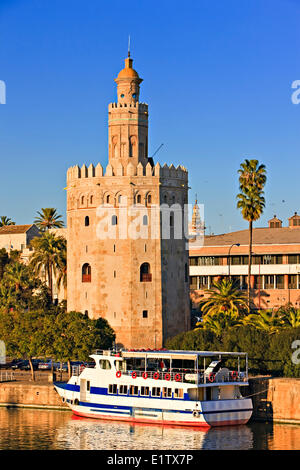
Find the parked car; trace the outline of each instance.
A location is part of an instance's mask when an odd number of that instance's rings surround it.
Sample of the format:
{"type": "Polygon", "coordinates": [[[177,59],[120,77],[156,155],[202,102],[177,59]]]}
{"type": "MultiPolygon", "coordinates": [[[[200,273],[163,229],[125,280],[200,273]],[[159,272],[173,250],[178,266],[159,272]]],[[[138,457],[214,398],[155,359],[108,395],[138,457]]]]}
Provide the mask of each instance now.
{"type": "MultiPolygon", "coordinates": [[[[22,370],[30,370],[30,365],[29,360],[21,360],[14,362],[11,366],[12,369],[17,370],[17,369],[22,370]]],[[[32,362],[33,370],[38,370],[39,360],[34,360],[33,358],[32,362]]]]}
{"type": "Polygon", "coordinates": [[[47,360],[39,363],[38,368],[40,370],[51,370],[52,368],[52,359],[48,360],[47,360]]]}

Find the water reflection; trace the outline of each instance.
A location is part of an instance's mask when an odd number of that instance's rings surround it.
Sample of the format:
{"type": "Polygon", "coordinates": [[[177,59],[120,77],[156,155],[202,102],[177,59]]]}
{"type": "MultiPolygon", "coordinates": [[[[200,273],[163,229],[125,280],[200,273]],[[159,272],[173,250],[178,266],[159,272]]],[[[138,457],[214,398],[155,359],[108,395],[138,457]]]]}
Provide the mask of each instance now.
{"type": "Polygon", "coordinates": [[[1,408],[0,413],[0,449],[50,449],[111,450],[126,449],[169,450],[184,449],[188,450],[215,449],[236,449],[240,450],[259,449],[300,449],[300,426],[292,425],[256,423],[245,425],[220,428],[212,428],[208,430],[193,428],[123,423],[112,421],[93,420],[85,418],[76,418],[69,412],[52,411],[25,409],[11,409],[1,408]]]}

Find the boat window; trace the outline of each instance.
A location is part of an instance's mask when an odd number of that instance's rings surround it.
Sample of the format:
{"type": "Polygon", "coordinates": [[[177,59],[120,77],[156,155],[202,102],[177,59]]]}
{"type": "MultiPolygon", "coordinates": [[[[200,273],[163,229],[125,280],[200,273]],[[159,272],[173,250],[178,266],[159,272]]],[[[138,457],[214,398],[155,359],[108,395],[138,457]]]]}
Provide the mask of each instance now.
{"type": "Polygon", "coordinates": [[[125,395],[127,395],[128,390],[128,386],[126,385],[120,385],[119,388],[119,393],[125,395]]]}
{"type": "Polygon", "coordinates": [[[123,371],[121,370],[125,371],[126,370],[125,368],[125,364],[126,366],[125,362],[119,360],[115,360],[115,366],[116,370],[120,370],[123,371]]]}
{"type": "Polygon", "coordinates": [[[163,387],[162,394],[163,397],[166,398],[171,398],[172,396],[172,390],[171,388],[163,387]]]}
{"type": "Polygon", "coordinates": [[[130,390],[129,394],[132,395],[138,395],[138,386],[132,386],[134,385],[130,386],[130,390]]]}
{"type": "Polygon", "coordinates": [[[117,394],[117,385],[115,384],[109,384],[108,391],[109,394],[117,394]]]}
{"type": "Polygon", "coordinates": [[[177,398],[183,398],[183,389],[175,388],[174,393],[174,397],[177,398]]]}
{"type": "Polygon", "coordinates": [[[89,391],[90,391],[90,381],[87,381],[86,390],[89,391]]]}
{"type": "Polygon", "coordinates": [[[111,369],[111,366],[110,361],[101,359],[100,362],[100,368],[103,369],[111,369]]]}
{"type": "Polygon", "coordinates": [[[152,387],[152,396],[160,397],[160,393],[161,393],[160,387],[152,387]]]}
{"type": "Polygon", "coordinates": [[[139,393],[143,396],[149,396],[149,387],[146,387],[142,386],[141,389],[141,393],[139,393]]]}

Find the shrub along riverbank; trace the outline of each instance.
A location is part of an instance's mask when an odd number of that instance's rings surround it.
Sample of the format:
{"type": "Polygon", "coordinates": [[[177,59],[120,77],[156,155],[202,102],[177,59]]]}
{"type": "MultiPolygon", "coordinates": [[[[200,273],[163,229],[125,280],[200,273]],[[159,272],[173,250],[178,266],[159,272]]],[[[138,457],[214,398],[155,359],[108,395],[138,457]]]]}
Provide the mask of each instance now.
{"type": "Polygon", "coordinates": [[[185,333],[182,333],[166,341],[166,348],[170,349],[174,349],[206,351],[241,351],[248,352],[249,358],[249,373],[255,375],[260,374],[264,374],[281,377],[300,377],[300,365],[294,362],[300,362],[300,327],[296,328],[283,329],[272,334],[249,325],[245,325],[237,328],[225,328],[220,336],[210,330],[198,328],[185,333]],[[298,345],[293,342],[299,340],[298,345]]]}

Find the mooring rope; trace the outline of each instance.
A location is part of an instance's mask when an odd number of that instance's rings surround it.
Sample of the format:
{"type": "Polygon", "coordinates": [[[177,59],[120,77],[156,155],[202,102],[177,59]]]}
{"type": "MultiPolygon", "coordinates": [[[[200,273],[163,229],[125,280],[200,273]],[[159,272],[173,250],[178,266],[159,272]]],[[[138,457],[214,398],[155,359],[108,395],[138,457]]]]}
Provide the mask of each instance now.
{"type": "Polygon", "coordinates": [[[271,392],[273,389],[273,387],[270,387],[270,388],[262,390],[262,391],[254,393],[250,395],[243,397],[244,398],[248,398],[253,396],[256,395],[263,393],[270,390],[271,392]]]}

